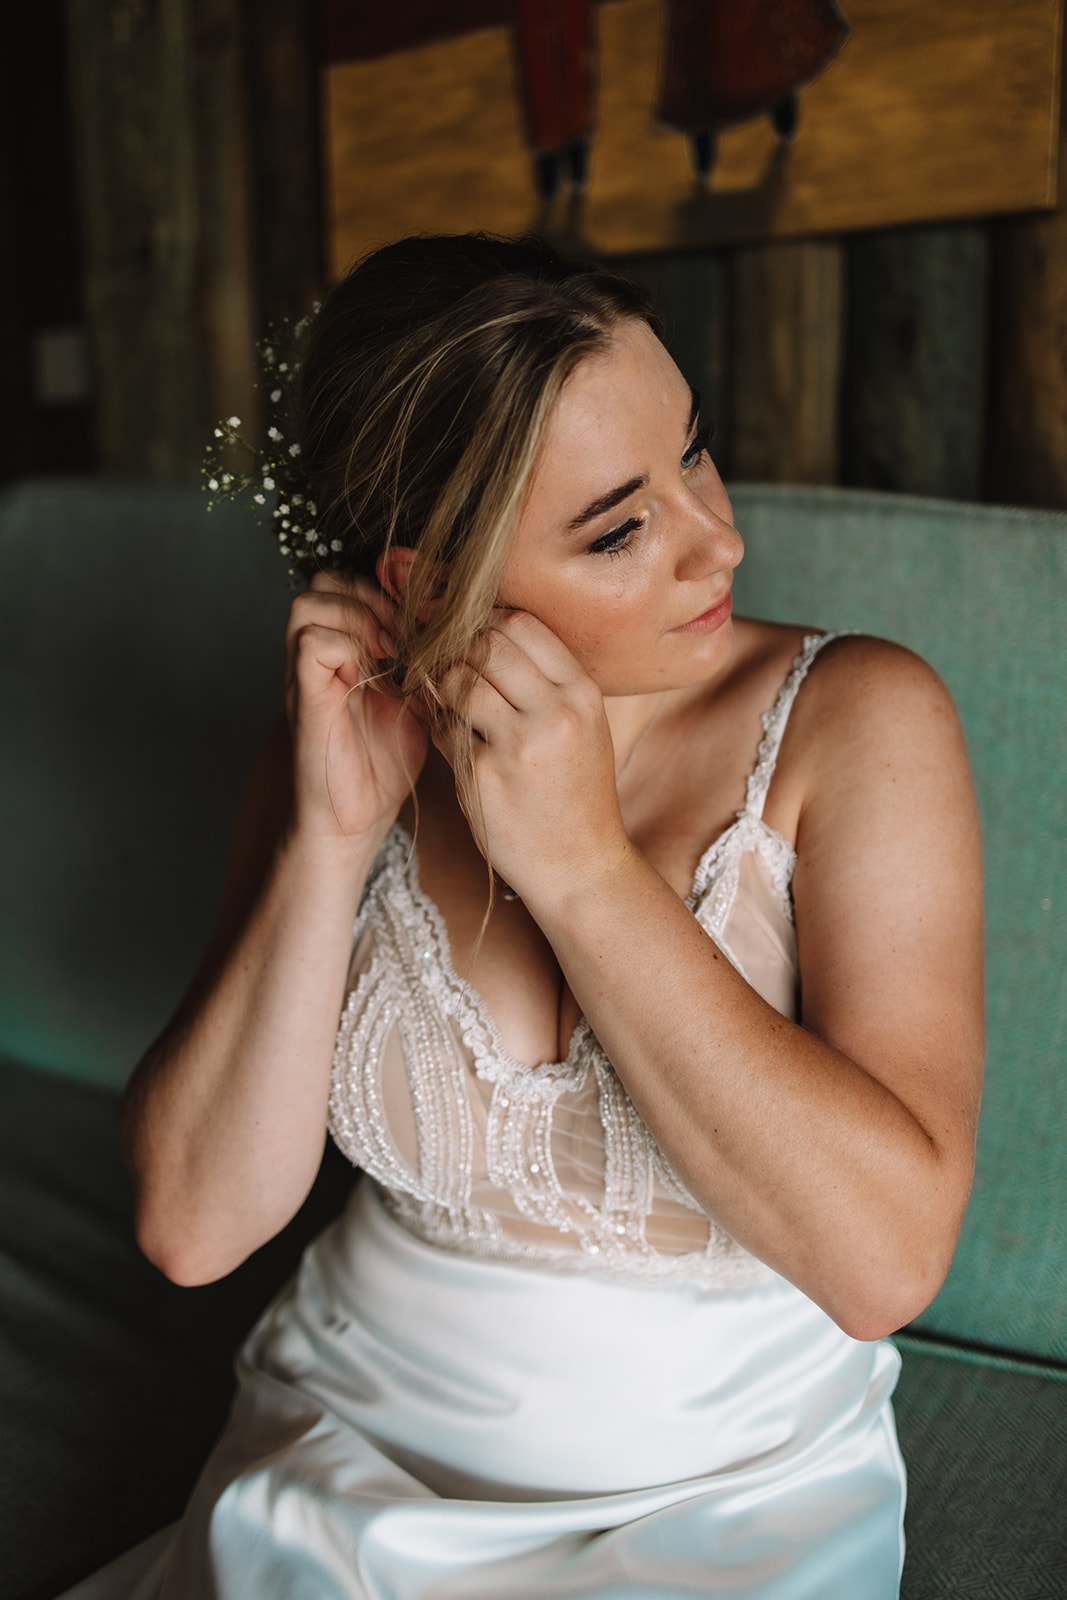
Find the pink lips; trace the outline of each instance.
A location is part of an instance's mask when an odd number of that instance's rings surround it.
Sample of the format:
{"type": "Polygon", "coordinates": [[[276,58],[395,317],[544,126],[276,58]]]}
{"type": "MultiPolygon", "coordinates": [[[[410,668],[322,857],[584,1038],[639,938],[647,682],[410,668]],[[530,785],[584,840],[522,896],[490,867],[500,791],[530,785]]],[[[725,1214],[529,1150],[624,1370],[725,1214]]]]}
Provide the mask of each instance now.
{"type": "Polygon", "coordinates": [[[703,634],[715,631],[730,617],[732,610],[732,595],[728,591],[723,599],[707,611],[672,631],[678,633],[703,634]]]}

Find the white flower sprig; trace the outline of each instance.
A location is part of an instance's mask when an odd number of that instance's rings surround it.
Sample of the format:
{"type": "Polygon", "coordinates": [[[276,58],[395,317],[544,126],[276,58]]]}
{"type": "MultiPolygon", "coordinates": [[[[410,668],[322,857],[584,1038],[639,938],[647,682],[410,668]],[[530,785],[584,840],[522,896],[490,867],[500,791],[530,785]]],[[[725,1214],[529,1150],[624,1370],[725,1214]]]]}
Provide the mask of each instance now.
{"type": "Polygon", "coordinates": [[[316,302],[313,313],[291,328],[273,329],[258,347],[269,397],[270,417],[265,446],[259,450],[243,435],[241,419],[234,415],[215,426],[213,439],[206,450],[202,469],[211,509],[220,499],[234,499],[249,491],[256,506],[266,506],[268,494],[277,496],[271,515],[276,525],[280,553],[288,559],[291,578],[315,572],[331,556],[344,549],[339,539],[326,542],[317,526],[317,506],[310,495],[300,459],[301,447],[298,441],[286,442],[286,431],[293,432],[295,389],[301,363],[294,356],[282,359],[287,345],[295,347],[320,307],[316,302]],[[250,471],[236,472],[230,464],[235,449],[246,453],[253,460],[250,471]]]}

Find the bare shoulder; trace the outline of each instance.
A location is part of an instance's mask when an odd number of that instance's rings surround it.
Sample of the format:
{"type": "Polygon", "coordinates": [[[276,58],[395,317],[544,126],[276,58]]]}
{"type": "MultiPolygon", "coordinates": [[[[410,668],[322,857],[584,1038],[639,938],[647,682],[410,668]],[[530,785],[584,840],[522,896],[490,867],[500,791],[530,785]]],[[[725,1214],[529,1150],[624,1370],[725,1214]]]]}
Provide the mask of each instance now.
{"type": "Polygon", "coordinates": [[[820,651],[810,671],[810,686],[803,697],[814,713],[860,715],[869,710],[886,709],[896,700],[954,709],[950,694],[938,674],[924,659],[903,645],[871,635],[846,634],[833,637],[820,651]]]}
{"type": "MultiPolygon", "coordinates": [[[[794,703],[784,735],[764,814],[771,827],[799,846],[806,825],[809,844],[816,818],[837,828],[848,811],[863,815],[871,825],[900,825],[908,810],[928,804],[952,811],[973,806],[969,769],[958,715],[948,688],[930,665],[906,647],[871,635],[842,635],[828,641],[813,660],[794,703]]],[[[819,630],[760,625],[746,647],[751,671],[782,683],[805,638],[819,630]]]]}
{"type": "Polygon", "coordinates": [[[957,709],[943,680],[925,660],[904,646],[872,636],[848,635],[833,639],[820,651],[797,698],[783,744],[781,765],[805,801],[825,791],[828,784],[872,767],[884,774],[896,758],[904,756],[912,769],[926,757],[940,767],[966,761],[957,709]]]}

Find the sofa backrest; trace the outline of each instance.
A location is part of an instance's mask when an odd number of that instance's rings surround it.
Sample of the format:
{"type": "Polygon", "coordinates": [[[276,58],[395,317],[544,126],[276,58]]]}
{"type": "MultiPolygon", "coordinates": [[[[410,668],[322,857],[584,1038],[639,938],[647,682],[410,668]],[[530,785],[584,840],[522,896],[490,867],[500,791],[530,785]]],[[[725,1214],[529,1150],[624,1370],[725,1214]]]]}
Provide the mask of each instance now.
{"type": "Polygon", "coordinates": [[[987,1071],[974,1190],[950,1278],[919,1326],[952,1338],[1067,1360],[1067,783],[1067,516],[857,492],[744,485],[732,489],[735,519],[747,545],[735,588],[737,611],[828,628],[855,628],[902,642],[924,656],[944,678],[959,705],[976,782],[983,829],[987,902],[987,1071]]]}
{"type": "MultiPolygon", "coordinates": [[[[241,507],[207,512],[199,490],[92,480],[24,484],[0,499],[0,1055],[117,1086],[172,1011],[214,921],[228,834],[244,775],[281,701],[282,635],[290,595],[272,537],[241,507]]],[[[987,868],[988,1066],[975,1189],[950,1278],[921,1325],[949,1337],[1067,1359],[1067,897],[1065,838],[1067,517],[853,492],[742,486],[734,490],[735,515],[748,547],[736,584],[738,610],[824,627],[855,627],[899,640],[921,652],[941,672],[960,706],[978,788],[987,868]]]]}
{"type": "Polygon", "coordinates": [[[253,754],[281,706],[284,622],[289,600],[285,570],[271,535],[246,509],[223,505],[209,514],[199,489],[100,480],[27,482],[0,494],[0,1004],[0,1055],[118,1086],[170,1014],[212,929],[233,812],[253,754]]]}

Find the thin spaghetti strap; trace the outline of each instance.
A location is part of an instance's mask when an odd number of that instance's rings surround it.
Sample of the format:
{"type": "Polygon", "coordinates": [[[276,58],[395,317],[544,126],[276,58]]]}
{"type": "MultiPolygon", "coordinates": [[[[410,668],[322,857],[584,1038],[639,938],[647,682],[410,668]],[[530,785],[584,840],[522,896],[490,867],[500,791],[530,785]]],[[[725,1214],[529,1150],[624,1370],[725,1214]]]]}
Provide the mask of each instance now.
{"type": "Polygon", "coordinates": [[[762,818],[768,791],[775,770],[779,749],[797,692],[816,656],[826,644],[855,630],[840,630],[828,633],[807,635],[771,708],[762,714],[763,736],[758,749],[756,765],[747,782],[745,805],[741,814],[762,818]]]}

